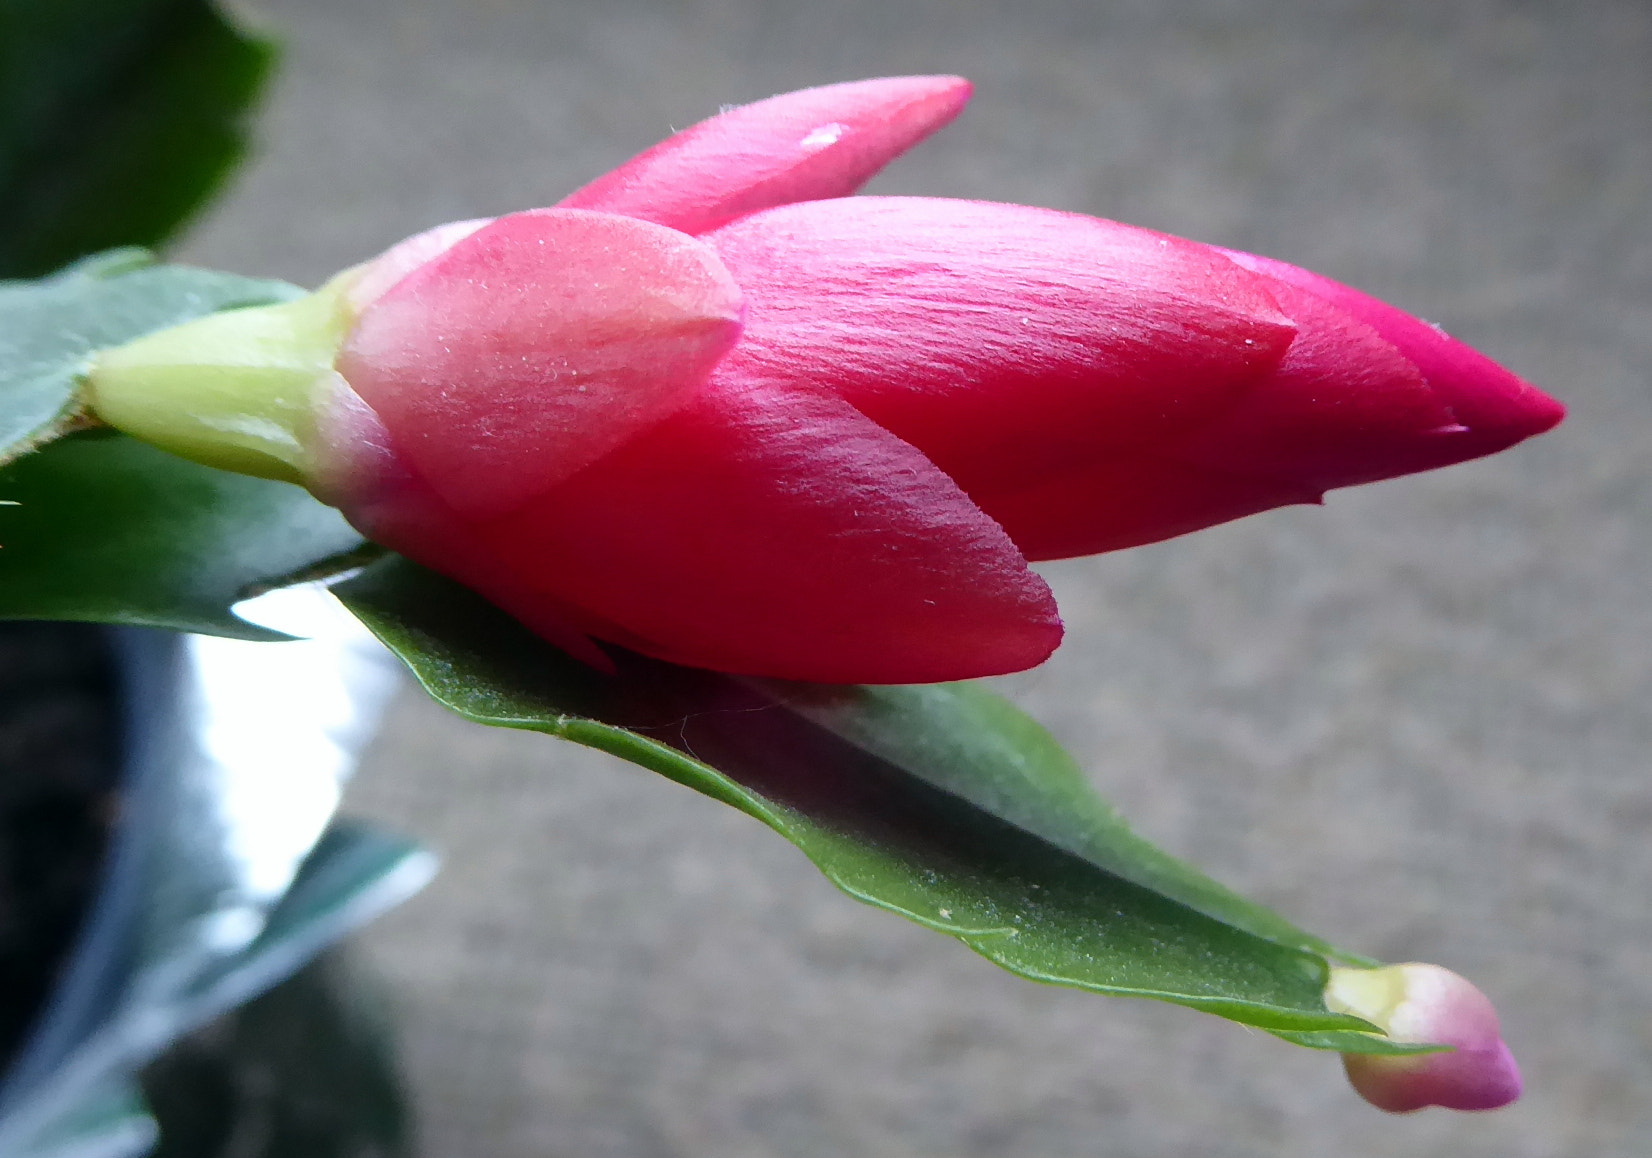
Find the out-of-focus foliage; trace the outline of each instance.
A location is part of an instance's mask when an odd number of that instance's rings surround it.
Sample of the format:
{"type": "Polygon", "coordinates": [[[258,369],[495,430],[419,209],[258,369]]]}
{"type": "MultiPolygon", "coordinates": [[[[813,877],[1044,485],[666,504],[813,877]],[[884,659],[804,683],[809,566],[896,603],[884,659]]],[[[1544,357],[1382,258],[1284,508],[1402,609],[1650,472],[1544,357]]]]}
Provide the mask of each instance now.
{"type": "Polygon", "coordinates": [[[245,152],[247,138],[245,120],[275,62],[273,44],[235,28],[209,0],[0,0],[0,277],[36,277],[88,253],[120,245],[153,245],[165,240],[207,200],[245,152]]]}
{"type": "Polygon", "coordinates": [[[388,1158],[407,1153],[407,1117],[385,1017],[373,991],[335,954],[324,957],[277,987],[179,1043],[146,1070],[141,1084],[159,1128],[159,1143],[152,1158],[388,1158]]]}
{"type": "Polygon", "coordinates": [[[268,641],[284,637],[235,617],[231,605],[252,594],[327,566],[341,555],[352,560],[364,543],[343,518],[296,486],[217,471],[169,455],[123,435],[99,431],[62,440],[0,470],[0,516],[0,618],[53,619],[158,627],[268,641]]]}

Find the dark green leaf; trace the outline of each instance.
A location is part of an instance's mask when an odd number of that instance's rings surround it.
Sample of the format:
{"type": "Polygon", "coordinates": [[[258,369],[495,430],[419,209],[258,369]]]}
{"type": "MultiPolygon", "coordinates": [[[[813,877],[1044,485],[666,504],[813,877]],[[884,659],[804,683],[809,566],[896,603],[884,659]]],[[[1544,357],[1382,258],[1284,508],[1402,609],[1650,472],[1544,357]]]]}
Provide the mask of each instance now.
{"type": "MultiPolygon", "coordinates": [[[[256,941],[202,972],[139,955],[105,962],[123,998],[77,1028],[64,1056],[0,1113],[0,1152],[11,1158],[133,1158],[148,1152],[155,1130],[134,1081],[136,1069],[164,1046],[290,977],[323,949],[420,889],[434,871],[434,857],[413,843],[362,824],[339,822],[322,836],[256,941]]],[[[216,1107],[237,1120],[228,1148],[207,1154],[380,1156],[401,1153],[406,1130],[402,1102],[378,1018],[352,998],[346,1006],[329,971],[302,980],[228,1023],[232,1041],[207,1076],[196,1066],[153,1070],[144,1078],[163,1128],[184,1133],[180,1141],[226,1141],[214,1128],[213,1105],[178,1101],[211,1092],[191,1080],[208,1076],[229,1082],[229,1104],[216,1107]],[[251,1141],[280,1139],[279,1149],[251,1149],[251,1141]]],[[[132,907],[150,913],[157,888],[163,896],[191,866],[168,862],[138,886],[149,891],[132,907]]],[[[199,1062],[202,1037],[183,1047],[183,1056],[199,1062]]],[[[191,1153],[174,1147],[164,1154],[191,1153]]]]}
{"type": "Polygon", "coordinates": [[[114,246],[157,244],[171,235],[206,199],[244,153],[246,134],[243,122],[275,60],[271,44],[239,33],[208,0],[0,0],[0,276],[37,276],[89,252],[114,246]]]}
{"type": "Polygon", "coordinates": [[[104,1077],[71,1103],[42,1133],[16,1152],[8,1152],[8,1158],[139,1158],[148,1154],[156,1139],[156,1127],[142,1096],[135,1075],[110,1075],[104,1077]]]}
{"type": "Polygon", "coordinates": [[[1026,977],[1108,993],[1161,998],[1273,1030],[1313,1032],[1369,1030],[1360,1020],[1327,1011],[1321,997],[1329,968],[1323,944],[1137,839],[1091,792],[1066,755],[1033,721],[983,691],[962,685],[898,688],[823,687],[747,680],[675,666],[615,650],[616,675],[604,676],[552,649],[469,591],[402,560],[388,558],[334,588],[336,592],[412,669],[436,700],[481,723],[542,731],[613,753],[748,812],[797,844],[832,881],[855,897],[956,937],[995,962],[1026,977]]]}
{"type": "Polygon", "coordinates": [[[434,871],[434,857],[414,843],[359,823],[342,820],[325,832],[257,940],[208,976],[195,980],[182,1004],[190,1029],[227,1012],[257,993],[269,991],[186,1042],[144,1075],[144,1087],[162,1131],[161,1158],[245,1155],[249,1158],[386,1158],[406,1151],[407,1121],[385,1022],[370,993],[333,959],[291,977],[293,971],[325,947],[420,889],[434,871]]]}
{"type": "Polygon", "coordinates": [[[361,551],[364,543],[339,514],[295,486],[213,470],[175,457],[121,435],[99,432],[65,438],[0,470],[0,501],[17,504],[0,506],[0,618],[73,620],[162,627],[254,639],[283,638],[233,616],[229,607],[248,594],[361,551]]]}
{"type": "Polygon", "coordinates": [[[956,794],[1053,843],[1119,875],[1254,935],[1325,956],[1368,964],[1299,929],[1275,913],[1231,891],[1133,833],[1114,808],[1096,794],[1080,768],[1043,727],[1002,698],[972,684],[847,687],[767,684],[793,711],[871,753],[916,772],[937,787],[956,794]]]}
{"type": "Polygon", "coordinates": [[[116,346],[153,331],[224,309],[286,301],[304,292],[286,283],[179,266],[152,265],[147,251],[126,248],[87,258],[50,277],[31,282],[0,282],[0,464],[60,434],[76,413],[78,382],[90,356],[100,349],[116,346]]]}
{"type": "Polygon", "coordinates": [[[386,1158],[408,1152],[405,1100],[396,1073],[386,1020],[375,991],[334,952],[174,1047],[144,1072],[143,1087],[161,1134],[153,1158],[386,1158]]]}
{"type": "Polygon", "coordinates": [[[1448,1051],[1450,1046],[1396,1042],[1373,1034],[1351,1031],[1289,1031],[1273,1030],[1274,1035],[1294,1044],[1309,1048],[1348,1053],[1381,1054],[1420,1054],[1448,1051]]]}

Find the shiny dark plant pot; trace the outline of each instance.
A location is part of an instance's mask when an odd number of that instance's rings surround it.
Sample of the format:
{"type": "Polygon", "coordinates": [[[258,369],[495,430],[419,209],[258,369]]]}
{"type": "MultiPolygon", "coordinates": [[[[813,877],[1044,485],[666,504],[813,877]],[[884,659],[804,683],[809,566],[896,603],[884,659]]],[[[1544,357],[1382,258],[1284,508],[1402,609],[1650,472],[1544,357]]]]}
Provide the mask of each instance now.
{"type": "MultiPolygon", "coordinates": [[[[84,817],[58,820],[58,829],[79,833],[58,851],[80,864],[80,910],[41,924],[61,949],[0,1077],[0,1154],[12,1158],[128,1158],[153,1149],[158,1131],[138,1080],[143,1069],[181,1040],[293,976],[330,944],[424,885],[435,868],[431,855],[405,840],[333,818],[340,791],[396,680],[387,658],[346,624],[329,620],[315,640],[264,644],[79,625],[0,625],[36,634],[30,646],[78,650],[78,663],[55,665],[71,682],[61,744],[82,766],[54,798],[65,816],[81,798],[84,817]],[[100,796],[97,774],[83,767],[100,752],[117,766],[100,796]],[[105,692],[109,711],[101,718],[96,703],[105,692]]],[[[165,1110],[188,1117],[190,1067],[171,1066],[165,1110]]],[[[29,847],[30,877],[49,876],[53,849],[29,847]]],[[[29,846],[31,831],[45,841],[45,830],[27,817],[8,834],[29,846]]],[[[57,888],[59,911],[76,882],[57,888]]]]}

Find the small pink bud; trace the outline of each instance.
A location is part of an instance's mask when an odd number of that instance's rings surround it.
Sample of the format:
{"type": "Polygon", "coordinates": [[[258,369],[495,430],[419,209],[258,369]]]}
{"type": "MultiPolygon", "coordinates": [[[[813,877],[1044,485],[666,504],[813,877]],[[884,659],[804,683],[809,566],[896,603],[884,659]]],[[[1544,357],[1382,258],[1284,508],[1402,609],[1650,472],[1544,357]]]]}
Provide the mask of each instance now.
{"type": "Polygon", "coordinates": [[[1435,1105],[1458,1110],[1488,1110],[1510,1104],[1520,1096],[1523,1084],[1514,1058],[1501,1037],[1498,1017],[1489,999],[1466,979],[1435,964],[1409,963],[1374,969],[1334,968],[1324,996],[1328,1009],[1360,1017],[1382,1028],[1395,1042],[1452,1046],[1449,1052],[1405,1055],[1343,1054],[1344,1066],[1353,1088],[1369,1103],[1387,1112],[1404,1113],[1435,1105]]]}

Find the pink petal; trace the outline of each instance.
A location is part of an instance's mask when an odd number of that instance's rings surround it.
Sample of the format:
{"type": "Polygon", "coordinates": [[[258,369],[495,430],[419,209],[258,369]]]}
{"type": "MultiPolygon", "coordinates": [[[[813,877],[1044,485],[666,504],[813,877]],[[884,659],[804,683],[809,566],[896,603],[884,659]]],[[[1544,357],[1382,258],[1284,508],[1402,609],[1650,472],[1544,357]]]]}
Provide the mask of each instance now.
{"type": "Polygon", "coordinates": [[[1444,458],[1427,464],[1439,465],[1493,453],[1556,426],[1566,414],[1564,406],[1480,353],[1420,319],[1364,293],[1287,263],[1240,252],[1229,252],[1230,257],[1246,267],[1318,297],[1364,323],[1416,365],[1427,385],[1461,428],[1441,440],[1444,458]]]}
{"type": "Polygon", "coordinates": [[[553,644],[594,667],[612,672],[613,662],[575,625],[576,617],[517,578],[429,486],[411,470],[376,413],[335,373],[319,411],[316,438],[320,468],[309,484],[318,497],[339,508],[362,535],[472,588],[553,644]]]}
{"type": "Polygon", "coordinates": [[[477,218],[439,225],[404,239],[364,265],[347,292],[351,308],[359,314],[413,271],[440,256],[459,242],[492,222],[491,218],[477,218]]]}
{"type": "Polygon", "coordinates": [[[678,133],[566,197],[559,206],[625,214],[697,234],[754,211],[788,203],[841,197],[853,192],[887,163],[952,120],[971,96],[971,84],[955,76],[914,76],[867,80],[800,90],[730,110],[678,133]]]}
{"type": "Polygon", "coordinates": [[[1501,1040],[1478,1050],[1460,1047],[1450,1052],[1410,1056],[1343,1054],[1345,1072],[1356,1092],[1371,1105],[1390,1113],[1409,1113],[1432,1105],[1462,1111],[1480,1111],[1500,1108],[1517,1100],[1522,1092],[1522,1081],[1513,1055],[1501,1040]]]}
{"type": "Polygon", "coordinates": [[[1344,1054],[1344,1065],[1352,1086],[1365,1100],[1385,1111],[1401,1113],[1436,1105],[1459,1110],[1492,1110],[1517,1100],[1522,1091],[1522,1080],[1514,1058],[1503,1041],[1496,1009],[1480,990],[1458,974],[1432,964],[1408,963],[1373,969],[1334,968],[1326,993],[1327,1008],[1360,1016],[1382,1028],[1396,1042],[1441,1044],[1453,1047],[1450,1051],[1416,1055],[1344,1054]]]}
{"type": "Polygon", "coordinates": [[[1247,392],[1241,402],[1215,420],[1177,440],[1166,455],[1220,471],[1287,479],[1302,487],[1322,490],[1382,479],[1451,463],[1476,453],[1464,446],[1456,415],[1425,382],[1417,367],[1369,326],[1322,299],[1286,283],[1276,282],[1272,290],[1299,330],[1281,365],[1247,392]]]}
{"type": "Polygon", "coordinates": [[[736,673],[827,682],[932,682],[1016,671],[1043,661],[1062,634],[1051,594],[1006,536],[925,458],[836,399],[806,392],[707,390],[685,407],[544,496],[475,530],[518,579],[590,617],[581,627],[661,659],[736,673]]]}
{"type": "Polygon", "coordinates": [[[715,373],[717,381],[830,391],[922,451],[977,499],[1164,440],[1217,414],[1279,362],[1295,331],[1261,280],[1205,246],[1130,226],[1039,208],[933,199],[861,197],[788,206],[753,215],[707,235],[747,295],[748,313],[742,341],[715,373]]]}
{"type": "Polygon", "coordinates": [[[1281,506],[1320,503],[1322,493],[1310,486],[1265,476],[1237,474],[1166,460],[1151,452],[1114,458],[1018,488],[999,489],[973,496],[987,514],[1002,526],[1030,561],[1080,557],[1155,542],[1281,506]]]}
{"type": "Polygon", "coordinates": [[[335,365],[379,416],[412,466],[446,503],[465,515],[497,514],[548,490],[685,401],[739,335],[740,292],[712,250],[684,234],[630,218],[569,210],[536,210],[504,217],[474,232],[400,280],[364,311],[335,365]]]}

